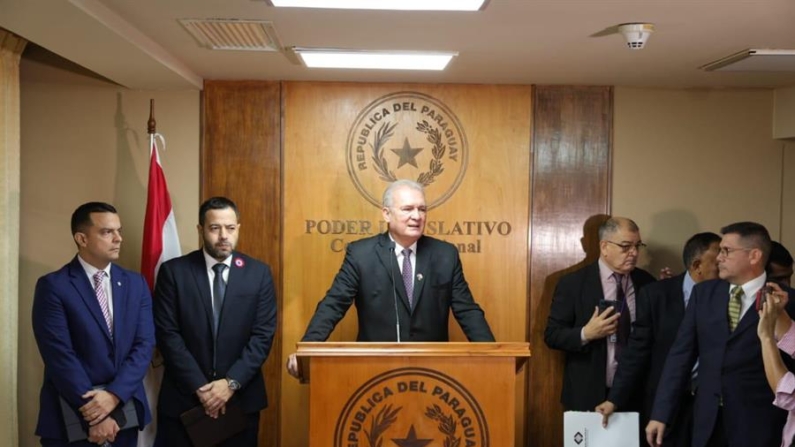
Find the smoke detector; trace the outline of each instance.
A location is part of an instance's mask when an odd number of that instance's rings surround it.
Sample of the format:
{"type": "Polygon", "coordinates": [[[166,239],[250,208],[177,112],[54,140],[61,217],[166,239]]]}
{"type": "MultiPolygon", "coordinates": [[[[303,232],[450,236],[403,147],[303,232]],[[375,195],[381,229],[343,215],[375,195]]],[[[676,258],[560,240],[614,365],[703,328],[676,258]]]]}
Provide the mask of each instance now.
{"type": "Polygon", "coordinates": [[[650,35],[654,30],[654,25],[649,23],[626,23],[618,26],[618,31],[626,38],[628,49],[635,50],[643,49],[650,35]]]}

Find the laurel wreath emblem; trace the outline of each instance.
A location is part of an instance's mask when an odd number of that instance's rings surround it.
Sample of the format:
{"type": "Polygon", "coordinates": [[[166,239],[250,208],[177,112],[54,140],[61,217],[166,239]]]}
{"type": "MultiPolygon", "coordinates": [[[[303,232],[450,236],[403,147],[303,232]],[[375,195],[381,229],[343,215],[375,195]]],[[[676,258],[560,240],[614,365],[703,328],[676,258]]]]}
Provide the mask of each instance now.
{"type": "MultiPolygon", "coordinates": [[[[432,153],[433,157],[430,162],[428,170],[419,174],[417,181],[423,186],[427,186],[434,182],[436,178],[444,171],[443,162],[443,158],[446,151],[446,146],[443,142],[442,135],[438,128],[434,127],[427,121],[423,120],[422,122],[418,122],[416,130],[423,132],[427,135],[427,139],[433,146],[432,153]]],[[[384,146],[394,134],[394,130],[398,125],[385,122],[380,127],[373,136],[373,140],[370,144],[373,154],[372,159],[374,163],[375,169],[381,179],[387,182],[395,182],[397,178],[393,171],[389,169],[388,162],[384,156],[384,146]]]]}
{"type": "Polygon", "coordinates": [[[459,447],[461,442],[461,438],[455,436],[457,429],[457,424],[451,415],[445,415],[441,408],[435,404],[433,406],[427,407],[425,416],[439,423],[438,428],[441,433],[445,436],[444,447],[459,447]]]}
{"type": "Polygon", "coordinates": [[[382,437],[384,432],[396,421],[398,412],[403,408],[398,406],[393,412],[391,404],[382,408],[375,417],[371,418],[370,430],[365,429],[364,432],[369,444],[369,447],[383,447],[383,441],[382,437]]]}

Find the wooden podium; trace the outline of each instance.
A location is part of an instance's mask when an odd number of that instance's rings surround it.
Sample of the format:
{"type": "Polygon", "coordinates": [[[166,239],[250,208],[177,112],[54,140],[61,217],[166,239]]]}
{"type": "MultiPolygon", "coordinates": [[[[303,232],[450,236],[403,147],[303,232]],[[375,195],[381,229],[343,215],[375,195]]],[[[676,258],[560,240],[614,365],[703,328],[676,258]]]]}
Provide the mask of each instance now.
{"type": "Polygon", "coordinates": [[[452,446],[463,447],[509,447],[514,445],[516,374],[530,356],[529,343],[311,343],[298,343],[299,372],[303,383],[310,383],[309,447],[394,447],[452,446]]]}

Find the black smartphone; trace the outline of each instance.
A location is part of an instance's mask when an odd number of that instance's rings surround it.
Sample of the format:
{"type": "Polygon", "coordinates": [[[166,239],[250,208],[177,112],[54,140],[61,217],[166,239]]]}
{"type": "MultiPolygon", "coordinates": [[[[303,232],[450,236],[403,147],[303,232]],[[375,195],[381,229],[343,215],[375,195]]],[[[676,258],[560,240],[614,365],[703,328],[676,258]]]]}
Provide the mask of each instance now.
{"type": "Polygon", "coordinates": [[[762,305],[766,302],[768,295],[773,293],[774,289],[770,286],[765,285],[757,294],[756,301],[756,310],[758,311],[762,309],[762,305]]]}
{"type": "Polygon", "coordinates": [[[614,313],[618,311],[617,305],[617,301],[601,299],[598,303],[598,307],[599,311],[600,314],[604,312],[608,307],[613,307],[614,309],[614,313]]]}

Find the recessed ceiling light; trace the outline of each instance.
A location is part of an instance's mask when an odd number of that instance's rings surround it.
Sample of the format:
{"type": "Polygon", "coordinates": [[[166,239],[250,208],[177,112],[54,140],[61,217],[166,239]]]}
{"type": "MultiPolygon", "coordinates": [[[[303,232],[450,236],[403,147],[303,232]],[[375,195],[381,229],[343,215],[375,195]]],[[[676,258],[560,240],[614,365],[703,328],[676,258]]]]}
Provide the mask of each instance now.
{"type": "Polygon", "coordinates": [[[406,51],[402,52],[326,49],[293,47],[292,50],[307,67],[314,68],[382,69],[405,70],[444,70],[453,57],[457,56],[457,52],[432,52],[406,51]]]}
{"type": "Polygon", "coordinates": [[[278,7],[330,8],[331,9],[365,9],[388,10],[411,10],[434,11],[476,11],[480,9],[484,6],[485,0],[266,0],[272,5],[278,7]]]}

